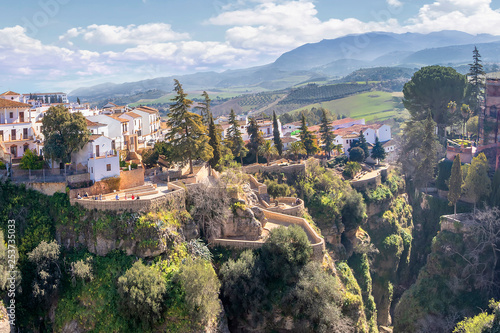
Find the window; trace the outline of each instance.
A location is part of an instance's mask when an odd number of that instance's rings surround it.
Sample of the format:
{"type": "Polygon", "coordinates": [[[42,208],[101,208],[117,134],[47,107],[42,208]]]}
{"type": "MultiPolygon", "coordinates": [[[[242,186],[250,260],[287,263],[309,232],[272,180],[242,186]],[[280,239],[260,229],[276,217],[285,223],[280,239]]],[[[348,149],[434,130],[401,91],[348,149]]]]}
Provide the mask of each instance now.
{"type": "Polygon", "coordinates": [[[106,167],[107,171],[111,171],[111,164],[107,164],[106,167]]]}
{"type": "Polygon", "coordinates": [[[23,128],[23,139],[28,139],[28,128],[23,128]]]}
{"type": "Polygon", "coordinates": [[[17,130],[13,129],[11,131],[11,140],[16,140],[16,131],[17,130]]]}
{"type": "Polygon", "coordinates": [[[91,173],[94,173],[93,167],[91,167],[91,173]]]}
{"type": "Polygon", "coordinates": [[[14,113],[12,112],[9,113],[9,118],[12,118],[10,119],[14,118],[14,113]]]}

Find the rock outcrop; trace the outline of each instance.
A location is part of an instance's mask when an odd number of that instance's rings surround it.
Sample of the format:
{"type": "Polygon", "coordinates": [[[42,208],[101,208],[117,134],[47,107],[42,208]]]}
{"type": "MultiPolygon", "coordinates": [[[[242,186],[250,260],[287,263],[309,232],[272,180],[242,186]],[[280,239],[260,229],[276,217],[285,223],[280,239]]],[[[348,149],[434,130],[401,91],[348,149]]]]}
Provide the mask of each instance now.
{"type": "MultiPolygon", "coordinates": [[[[262,224],[256,217],[252,209],[248,208],[243,208],[238,207],[234,209],[233,214],[229,217],[227,222],[223,229],[223,233],[222,237],[227,238],[235,238],[249,240],[257,240],[261,237],[263,228],[262,224]]],[[[262,211],[259,212],[263,215],[262,211]]]]}

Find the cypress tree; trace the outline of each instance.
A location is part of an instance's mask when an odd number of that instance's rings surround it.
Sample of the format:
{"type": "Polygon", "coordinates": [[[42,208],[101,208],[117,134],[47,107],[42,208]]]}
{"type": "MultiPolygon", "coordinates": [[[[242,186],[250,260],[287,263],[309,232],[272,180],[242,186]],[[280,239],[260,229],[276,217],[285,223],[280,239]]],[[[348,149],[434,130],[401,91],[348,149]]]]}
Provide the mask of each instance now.
{"type": "Polygon", "coordinates": [[[316,144],[315,139],[311,132],[309,131],[307,126],[305,117],[303,113],[302,114],[300,132],[300,138],[308,155],[312,155],[316,153],[318,150],[318,148],[316,144]]]}
{"type": "Polygon", "coordinates": [[[235,158],[239,157],[242,165],[243,163],[243,157],[248,153],[248,149],[245,146],[239,126],[235,113],[233,109],[231,109],[229,120],[230,127],[228,129],[228,134],[226,142],[228,147],[230,148],[232,153],[235,158]]]}
{"type": "Polygon", "coordinates": [[[460,154],[457,154],[454,159],[452,167],[451,174],[449,181],[449,188],[448,199],[450,203],[454,206],[454,213],[456,216],[456,202],[460,199],[462,191],[462,172],[461,167],[460,154]]]}
{"type": "Polygon", "coordinates": [[[486,74],[481,63],[481,56],[476,46],[474,47],[473,54],[473,62],[469,66],[469,73],[467,74],[470,78],[469,82],[471,86],[470,97],[470,104],[473,111],[476,116],[480,108],[480,100],[484,90],[484,85],[483,76],[486,74]]]}
{"type": "Polygon", "coordinates": [[[421,186],[423,185],[427,187],[427,185],[434,177],[434,172],[437,162],[437,138],[434,131],[436,123],[432,119],[430,112],[427,119],[424,123],[424,130],[420,148],[418,152],[418,155],[420,159],[418,162],[415,174],[415,180],[417,184],[421,186]]]}
{"type": "Polygon", "coordinates": [[[193,167],[192,160],[200,158],[206,161],[210,160],[213,156],[213,150],[209,143],[209,139],[207,135],[207,129],[202,120],[202,116],[189,111],[193,103],[187,96],[178,80],[174,79],[175,84],[174,89],[177,94],[172,100],[174,104],[170,106],[170,111],[168,115],[167,124],[171,129],[166,138],[171,147],[172,157],[173,161],[188,162],[190,167],[190,173],[193,173],[193,167]]]}
{"type": "Polygon", "coordinates": [[[278,122],[275,111],[273,111],[273,128],[274,146],[275,146],[279,156],[282,156],[283,148],[283,144],[280,135],[279,127],[278,122]]]}
{"type": "Polygon", "coordinates": [[[335,136],[331,130],[329,126],[328,118],[327,117],[326,110],[322,108],[322,116],[320,128],[321,137],[323,144],[323,149],[324,151],[328,156],[329,159],[331,155],[331,152],[334,148],[334,142],[335,136]]]}
{"type": "Polygon", "coordinates": [[[250,141],[248,145],[250,152],[256,156],[256,163],[258,163],[258,151],[259,147],[263,145],[265,141],[262,133],[260,130],[256,120],[254,118],[250,118],[250,123],[247,129],[247,131],[250,137],[250,141]]]}
{"type": "Polygon", "coordinates": [[[221,157],[221,148],[220,137],[212,117],[210,113],[209,118],[209,143],[213,150],[213,154],[212,158],[208,161],[211,167],[215,169],[219,165],[221,157]]]}
{"type": "Polygon", "coordinates": [[[386,157],[386,152],[381,142],[379,140],[377,136],[375,142],[373,149],[372,147],[372,152],[371,157],[374,159],[378,159],[379,161],[383,161],[386,157]]]}
{"type": "Polygon", "coordinates": [[[203,106],[197,106],[196,108],[201,111],[200,112],[201,117],[202,115],[203,124],[208,127],[209,125],[211,114],[210,106],[211,100],[209,97],[208,93],[205,91],[203,91],[202,96],[204,97],[204,101],[199,103],[203,106]]]}

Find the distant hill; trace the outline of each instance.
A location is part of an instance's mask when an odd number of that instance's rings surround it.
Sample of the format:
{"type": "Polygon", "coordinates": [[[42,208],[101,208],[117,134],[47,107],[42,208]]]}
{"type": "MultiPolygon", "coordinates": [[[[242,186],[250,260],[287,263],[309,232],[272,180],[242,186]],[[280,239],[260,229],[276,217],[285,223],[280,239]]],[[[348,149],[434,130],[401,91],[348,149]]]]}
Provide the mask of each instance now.
{"type": "MultiPolygon", "coordinates": [[[[173,79],[177,78],[183,84],[185,91],[198,93],[203,90],[218,91],[222,95],[236,96],[242,94],[281,90],[309,82],[314,82],[320,79],[326,83],[342,78],[359,69],[368,69],[378,67],[404,67],[413,72],[422,66],[436,64],[449,65],[461,69],[471,61],[473,47],[477,45],[485,63],[500,63],[500,37],[484,34],[476,36],[456,31],[443,31],[427,34],[409,33],[401,34],[378,32],[347,36],[304,45],[283,54],[273,63],[267,65],[235,70],[229,70],[221,73],[207,72],[157,78],[119,84],[107,83],[89,87],[79,88],[69,93],[71,98],[98,104],[108,100],[116,100],[136,102],[142,99],[158,99],[157,95],[147,97],[147,91],[163,91],[169,94],[173,88],[173,79]]],[[[373,79],[379,69],[373,69],[368,76],[373,79]]],[[[398,89],[399,85],[391,85],[392,89],[398,89]]],[[[346,80],[355,81],[351,77],[346,80]]]]}

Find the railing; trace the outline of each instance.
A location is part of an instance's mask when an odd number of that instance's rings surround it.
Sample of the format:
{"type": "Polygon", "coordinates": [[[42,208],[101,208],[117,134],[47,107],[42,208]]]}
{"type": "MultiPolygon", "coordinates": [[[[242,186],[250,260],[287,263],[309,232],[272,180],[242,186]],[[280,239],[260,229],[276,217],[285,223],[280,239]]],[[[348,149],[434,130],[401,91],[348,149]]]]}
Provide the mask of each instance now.
{"type": "Polygon", "coordinates": [[[74,170],[54,169],[28,170],[13,169],[10,177],[13,182],[18,182],[22,183],[31,182],[67,182],[67,177],[70,176],[88,173],[84,170],[74,170]]]}

